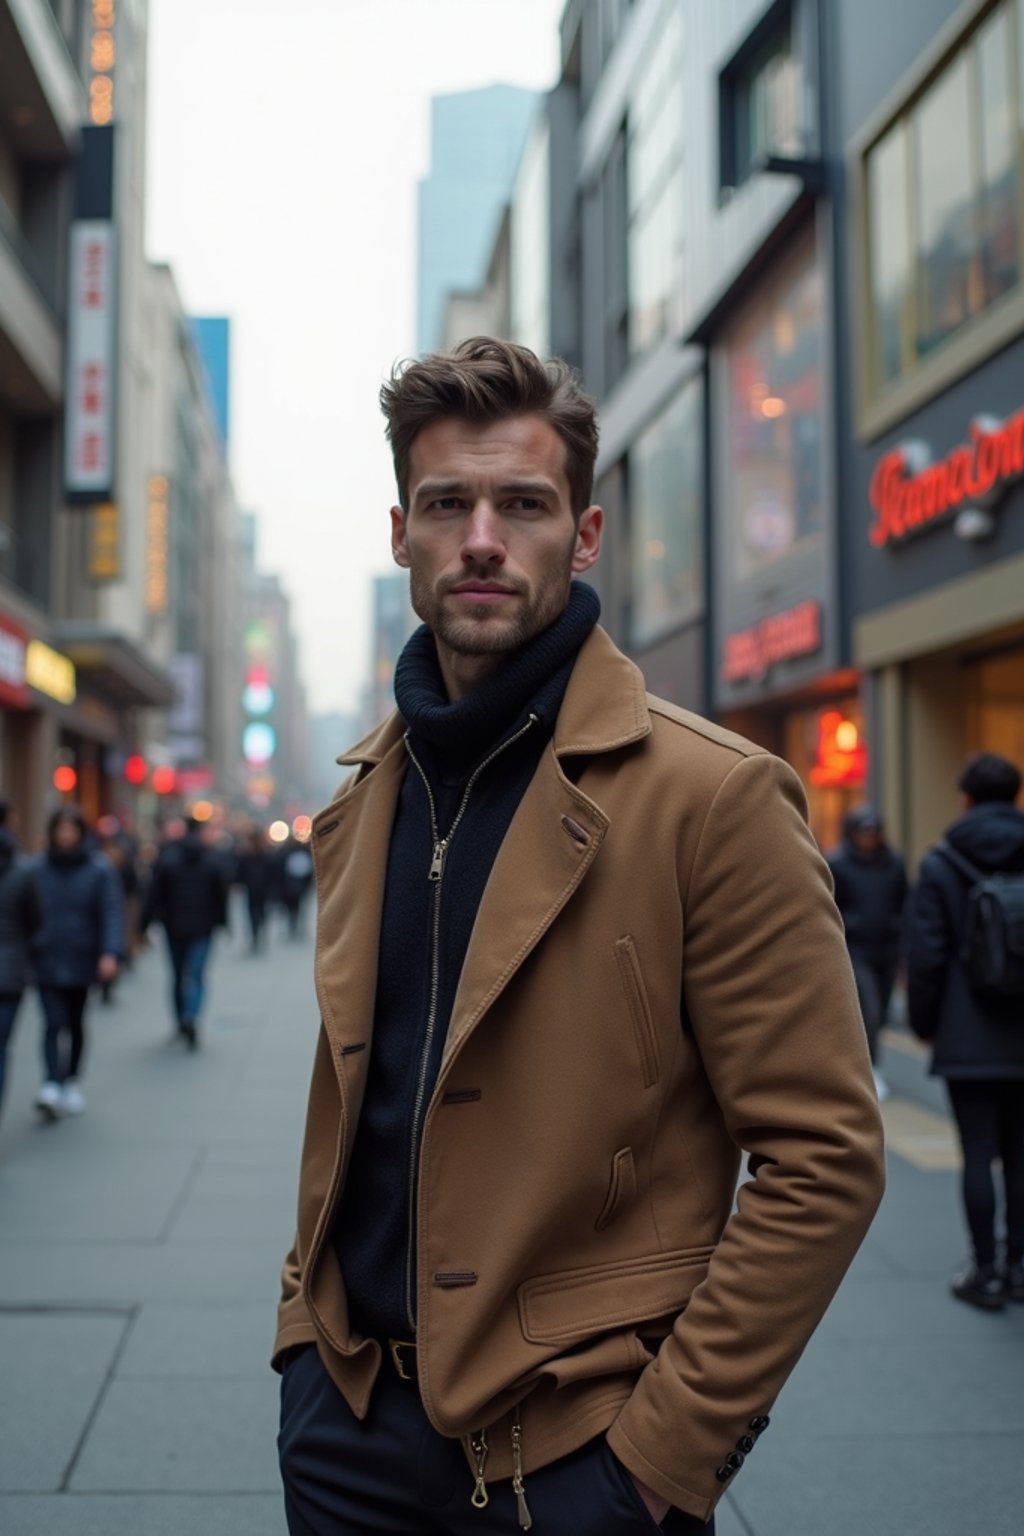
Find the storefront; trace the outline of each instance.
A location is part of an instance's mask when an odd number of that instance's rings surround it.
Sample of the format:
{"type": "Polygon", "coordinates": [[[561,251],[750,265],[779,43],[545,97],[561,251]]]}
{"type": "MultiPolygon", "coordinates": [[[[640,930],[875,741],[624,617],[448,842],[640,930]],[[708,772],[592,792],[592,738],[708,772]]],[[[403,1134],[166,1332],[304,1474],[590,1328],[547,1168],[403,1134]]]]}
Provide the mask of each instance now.
{"type": "Polygon", "coordinates": [[[845,811],[865,797],[867,778],[865,726],[857,674],[844,666],[838,621],[836,503],[831,435],[832,386],[827,363],[827,280],[819,231],[810,220],[759,279],[755,290],[736,306],[712,342],[712,531],[713,607],[710,692],[716,718],[790,760],[801,776],[809,797],[812,831],[824,847],[836,843],[845,811]]]}
{"type": "Polygon", "coordinates": [[[852,145],[849,168],[862,213],[856,241],[859,264],[851,329],[858,368],[857,406],[843,554],[850,602],[853,660],[865,673],[869,731],[879,742],[872,779],[894,837],[915,861],[958,811],[955,781],[965,755],[976,750],[998,751],[1024,765],[1024,340],[1024,91],[1024,0],[982,0],[963,8],[961,30],[930,42],[903,83],[852,145]]]}

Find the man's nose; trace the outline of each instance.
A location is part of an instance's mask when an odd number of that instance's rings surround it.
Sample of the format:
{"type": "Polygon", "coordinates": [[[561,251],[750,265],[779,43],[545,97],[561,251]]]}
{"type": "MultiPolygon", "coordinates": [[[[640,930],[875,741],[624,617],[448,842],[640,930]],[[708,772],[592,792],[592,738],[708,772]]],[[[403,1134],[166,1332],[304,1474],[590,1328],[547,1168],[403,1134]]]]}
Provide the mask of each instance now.
{"type": "Polygon", "coordinates": [[[501,519],[492,503],[483,497],[475,503],[465,525],[463,545],[463,556],[478,561],[503,561],[505,557],[504,532],[501,519]]]}

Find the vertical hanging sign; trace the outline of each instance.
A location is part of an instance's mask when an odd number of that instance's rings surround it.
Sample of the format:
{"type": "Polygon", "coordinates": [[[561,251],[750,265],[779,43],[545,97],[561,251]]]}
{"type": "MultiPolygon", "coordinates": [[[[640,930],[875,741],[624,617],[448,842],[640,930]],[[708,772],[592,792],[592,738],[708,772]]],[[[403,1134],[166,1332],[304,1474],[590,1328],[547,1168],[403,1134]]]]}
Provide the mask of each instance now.
{"type": "Polygon", "coordinates": [[[113,218],[113,127],[87,127],[82,130],[80,159],[76,171],[76,216],[71,226],[70,241],[65,422],[65,491],[68,501],[94,503],[114,500],[116,344],[116,233],[113,218]]]}

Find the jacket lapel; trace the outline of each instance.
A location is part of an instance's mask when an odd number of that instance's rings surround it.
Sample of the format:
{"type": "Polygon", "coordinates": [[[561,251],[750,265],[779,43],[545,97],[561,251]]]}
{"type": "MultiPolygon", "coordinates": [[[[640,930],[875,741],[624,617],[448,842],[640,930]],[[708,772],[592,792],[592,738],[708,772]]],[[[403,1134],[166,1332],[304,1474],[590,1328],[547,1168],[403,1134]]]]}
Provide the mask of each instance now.
{"type": "MultiPolygon", "coordinates": [[[[313,819],[312,842],[318,900],[315,976],[317,996],[338,1071],[346,1062],[348,1089],[359,1100],[371,1043],[378,963],[379,935],[390,835],[406,763],[400,718],[393,716],[371,739],[372,744],[338,760],[363,767],[362,777],[313,819]]],[[[353,1113],[358,1114],[358,1102],[352,1102],[353,1113]]]]}
{"type": "Polygon", "coordinates": [[[561,759],[606,753],[644,738],[651,730],[642,675],[598,627],[582,647],[560,711],[551,748],[546,751],[512,821],[490,875],[475,922],[452,1013],[442,1065],[446,1064],[498,997],[577,890],[597,856],[610,823],[605,812],[564,775],[561,759]]]}

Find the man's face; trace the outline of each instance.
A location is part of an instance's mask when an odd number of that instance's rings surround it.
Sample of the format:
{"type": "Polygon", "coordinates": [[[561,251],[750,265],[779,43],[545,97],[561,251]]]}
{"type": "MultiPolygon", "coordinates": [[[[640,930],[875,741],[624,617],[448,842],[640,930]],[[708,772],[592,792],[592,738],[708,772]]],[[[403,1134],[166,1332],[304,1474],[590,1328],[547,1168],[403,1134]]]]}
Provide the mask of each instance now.
{"type": "Polygon", "coordinates": [[[441,420],[423,429],[412,442],[408,483],[409,512],[392,507],[392,551],[397,564],[410,570],[411,604],[442,645],[456,656],[487,656],[514,650],[551,624],[565,608],[571,576],[591,568],[599,553],[603,515],[599,507],[588,507],[577,521],[573,518],[562,439],[546,419],[523,414],[480,427],[457,418],[441,420]]]}

